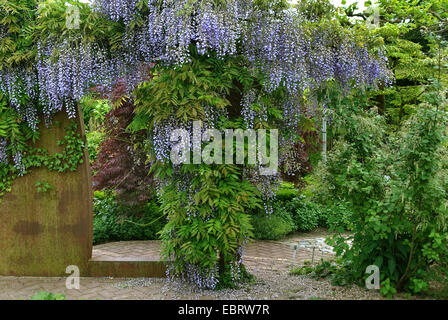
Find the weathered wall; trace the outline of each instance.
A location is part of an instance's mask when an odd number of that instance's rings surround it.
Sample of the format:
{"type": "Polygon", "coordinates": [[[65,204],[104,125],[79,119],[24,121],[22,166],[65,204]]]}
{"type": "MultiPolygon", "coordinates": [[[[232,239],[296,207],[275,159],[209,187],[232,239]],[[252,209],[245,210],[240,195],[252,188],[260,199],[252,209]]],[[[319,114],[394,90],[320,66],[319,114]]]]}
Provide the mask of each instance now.
{"type": "MultiPolygon", "coordinates": [[[[76,265],[80,267],[82,273],[87,271],[87,263],[92,254],[92,243],[93,197],[91,185],[91,176],[87,151],[84,155],[84,163],[79,166],[77,172],[71,172],[63,173],[51,172],[46,169],[33,169],[33,172],[14,181],[12,191],[4,196],[3,201],[0,205],[0,275],[23,276],[60,276],[65,275],[65,268],[70,265],[76,265]],[[39,181],[44,181],[53,186],[55,190],[39,194],[35,185],[39,181]]],[[[64,130],[70,122],[65,113],[60,113],[54,118],[54,123],[60,122],[60,125],[54,125],[48,128],[41,126],[41,138],[37,146],[44,147],[52,154],[63,150],[55,144],[57,140],[62,140],[65,134],[64,130]]],[[[79,131],[85,140],[83,120],[78,117],[79,131]]]]}

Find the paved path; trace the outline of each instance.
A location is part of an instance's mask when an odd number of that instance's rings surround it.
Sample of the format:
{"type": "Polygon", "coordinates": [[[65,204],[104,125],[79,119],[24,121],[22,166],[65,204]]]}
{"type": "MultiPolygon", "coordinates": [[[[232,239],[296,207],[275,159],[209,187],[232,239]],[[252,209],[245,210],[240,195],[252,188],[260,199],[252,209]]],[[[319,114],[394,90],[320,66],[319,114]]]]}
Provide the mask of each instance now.
{"type": "MultiPolygon", "coordinates": [[[[120,284],[126,283],[125,279],[91,278],[81,278],[81,290],[67,290],[65,286],[65,278],[32,278],[0,277],[0,299],[26,299],[41,291],[45,291],[64,294],[70,299],[161,299],[167,295],[163,293],[169,290],[166,279],[158,279],[144,280],[147,285],[139,285],[133,286],[132,290],[127,290],[120,284]]],[[[310,234],[298,234],[281,241],[255,241],[247,246],[244,262],[249,271],[256,275],[265,272],[279,272],[286,273],[292,266],[294,257],[295,265],[303,265],[305,260],[311,261],[313,254],[309,239],[322,239],[324,235],[320,229],[310,234]],[[295,255],[293,246],[304,242],[309,248],[298,248],[295,255]]],[[[110,258],[145,258],[158,259],[160,251],[160,241],[133,241],[111,243],[95,246],[93,252],[93,257],[110,258]]],[[[315,261],[332,256],[329,253],[315,249],[314,255],[315,261]]],[[[133,281],[144,281],[137,279],[133,281]]]]}

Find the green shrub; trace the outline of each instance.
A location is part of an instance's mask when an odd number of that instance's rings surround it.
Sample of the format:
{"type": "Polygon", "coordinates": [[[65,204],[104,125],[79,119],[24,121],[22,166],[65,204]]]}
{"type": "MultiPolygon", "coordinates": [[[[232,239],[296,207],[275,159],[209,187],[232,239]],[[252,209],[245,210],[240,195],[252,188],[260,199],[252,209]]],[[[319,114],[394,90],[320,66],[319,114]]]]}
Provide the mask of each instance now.
{"type": "Polygon", "coordinates": [[[90,162],[92,165],[97,158],[99,147],[103,140],[105,136],[104,129],[104,124],[107,113],[111,110],[111,106],[107,100],[98,100],[91,96],[87,96],[82,99],[81,104],[81,108],[83,115],[86,132],[87,143],[88,147],[90,162]]]}
{"type": "Polygon", "coordinates": [[[291,213],[294,221],[295,227],[297,231],[306,232],[311,231],[318,227],[321,220],[322,214],[322,207],[316,203],[307,201],[302,195],[301,197],[295,198],[286,206],[291,213]]]}
{"type": "Polygon", "coordinates": [[[300,195],[300,193],[294,185],[290,183],[283,183],[276,194],[277,201],[275,206],[283,208],[286,213],[282,214],[292,219],[293,227],[294,231],[308,232],[320,226],[326,226],[327,224],[324,208],[318,204],[308,200],[304,195],[300,195]]]}
{"type": "Polygon", "coordinates": [[[344,133],[328,156],[327,164],[322,168],[322,190],[326,189],[328,201],[348,202],[352,210],[353,232],[351,246],[348,245],[343,237],[335,237],[333,243],[336,253],[349,267],[351,276],[362,284],[366,277],[366,268],[371,265],[379,266],[381,277],[381,294],[388,296],[401,291],[420,293],[428,291],[431,267],[448,262],[448,239],[446,227],[448,220],[446,180],[448,176],[447,168],[446,145],[448,138],[446,130],[447,118],[441,102],[442,96],[432,92],[427,94],[428,103],[421,105],[419,110],[408,120],[399,132],[386,134],[385,130],[384,119],[373,112],[367,114],[362,110],[357,110],[355,106],[334,117],[336,125],[341,122],[344,126],[344,133]]]}
{"type": "Polygon", "coordinates": [[[98,154],[99,148],[106,134],[102,131],[91,131],[93,132],[88,132],[86,135],[88,149],[90,161],[91,165],[92,164],[96,161],[98,154]]]}
{"type": "Polygon", "coordinates": [[[274,203],[274,213],[270,215],[266,215],[264,212],[261,212],[252,216],[252,224],[254,229],[253,233],[256,240],[277,240],[282,238],[291,232],[295,231],[295,225],[293,220],[289,213],[286,209],[281,206],[281,203],[274,203]]]}
{"type": "Polygon", "coordinates": [[[353,229],[353,220],[352,212],[346,204],[342,202],[336,203],[328,207],[325,212],[322,216],[321,226],[327,227],[331,231],[336,231],[340,232],[349,231],[353,229]]]}
{"type": "Polygon", "coordinates": [[[113,195],[101,192],[96,192],[94,202],[94,230],[93,241],[95,245],[102,243],[114,241],[151,240],[158,239],[157,233],[162,230],[166,222],[164,217],[156,202],[148,202],[144,207],[129,207],[121,205],[115,201],[113,195]]]}
{"type": "Polygon", "coordinates": [[[80,103],[81,103],[81,108],[83,115],[85,127],[88,132],[96,131],[103,127],[104,123],[107,113],[109,113],[112,108],[108,100],[98,100],[91,96],[85,96],[80,103]]]}
{"type": "Polygon", "coordinates": [[[305,232],[311,231],[319,226],[326,227],[326,212],[324,207],[315,202],[309,200],[304,196],[303,195],[294,198],[290,201],[286,202],[283,204],[287,212],[289,213],[293,220],[294,225],[294,229],[298,231],[305,232]]]}
{"type": "Polygon", "coordinates": [[[278,190],[277,190],[276,194],[276,198],[278,201],[285,202],[290,201],[295,198],[299,196],[299,191],[295,188],[294,184],[290,183],[283,182],[278,190]]]}
{"type": "Polygon", "coordinates": [[[347,230],[351,230],[353,226],[351,220],[352,214],[350,208],[342,201],[335,203],[329,202],[326,204],[321,204],[320,199],[314,198],[312,192],[316,188],[315,184],[318,182],[317,178],[311,175],[305,179],[307,186],[300,193],[292,183],[283,183],[276,194],[276,201],[274,205],[274,217],[272,221],[268,220],[260,213],[256,218],[256,232],[260,239],[277,238],[281,238],[289,228],[287,226],[292,222],[293,231],[308,232],[320,227],[328,228],[332,231],[336,231],[343,232],[347,230]],[[270,231],[263,224],[270,223],[275,224],[275,231],[270,231]]]}

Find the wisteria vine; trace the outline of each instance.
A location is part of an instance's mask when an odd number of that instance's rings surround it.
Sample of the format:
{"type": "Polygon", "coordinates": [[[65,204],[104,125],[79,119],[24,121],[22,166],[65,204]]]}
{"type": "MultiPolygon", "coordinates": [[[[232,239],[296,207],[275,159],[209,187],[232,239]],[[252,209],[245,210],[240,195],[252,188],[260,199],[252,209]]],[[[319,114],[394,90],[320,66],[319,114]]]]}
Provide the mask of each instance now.
{"type": "MultiPolygon", "coordinates": [[[[29,65],[14,65],[0,67],[0,90],[8,99],[9,106],[15,109],[32,130],[37,130],[40,113],[48,123],[57,112],[65,111],[71,119],[76,117],[78,102],[92,86],[101,87],[109,93],[118,81],[125,81],[132,100],[132,91],[148,77],[148,66],[155,63],[176,68],[191,61],[190,53],[193,46],[200,55],[215,54],[219,57],[242,56],[253,74],[263,74],[262,90],[268,94],[284,87],[287,96],[282,101],[283,116],[289,128],[296,128],[302,111],[301,100],[305,91],[318,89],[331,81],[339,83],[346,93],[353,87],[360,88],[375,86],[380,82],[386,86],[391,84],[392,78],[387,68],[387,60],[381,50],[374,55],[364,46],[359,45],[349,36],[339,34],[334,26],[323,27],[313,24],[296,11],[290,8],[274,13],[260,9],[253,0],[208,1],[204,0],[94,0],[91,6],[92,12],[108,20],[111,25],[120,26],[123,31],[120,46],[114,47],[107,41],[88,38],[81,32],[62,30],[60,34],[40,34],[32,50],[37,52],[36,61],[29,65]]],[[[158,125],[151,134],[157,160],[168,160],[171,143],[168,135],[176,128],[191,128],[191,123],[183,123],[173,118],[158,125]]],[[[245,92],[241,101],[241,115],[248,128],[253,128],[256,121],[268,121],[267,108],[258,98],[259,89],[245,92]],[[258,110],[253,109],[254,104],[260,106],[258,110]]],[[[273,196],[275,185],[279,182],[276,177],[261,177],[256,167],[244,170],[244,178],[260,187],[263,194],[269,197],[273,196]]],[[[9,137],[0,137],[0,164],[13,161],[17,168],[21,168],[21,151],[11,151],[9,137]]],[[[195,282],[205,287],[214,287],[216,283],[216,271],[213,267],[209,273],[198,272],[194,265],[187,265],[187,272],[195,282]]],[[[204,106],[209,128],[213,126],[217,118],[225,115],[204,106]]],[[[0,26],[0,40],[8,36],[5,26],[0,26]]],[[[59,6],[66,4],[55,2],[59,6]]]]}

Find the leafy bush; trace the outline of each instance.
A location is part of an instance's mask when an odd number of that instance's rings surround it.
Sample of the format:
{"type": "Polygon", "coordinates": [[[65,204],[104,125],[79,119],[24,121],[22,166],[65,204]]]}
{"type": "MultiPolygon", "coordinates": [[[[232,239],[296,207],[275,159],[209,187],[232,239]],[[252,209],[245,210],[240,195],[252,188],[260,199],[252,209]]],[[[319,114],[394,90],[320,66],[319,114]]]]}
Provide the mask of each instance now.
{"type": "MultiPolygon", "coordinates": [[[[141,84],[136,91],[136,115],[128,127],[137,136],[147,137],[146,145],[149,152],[148,158],[154,161],[150,170],[161,182],[160,200],[169,220],[162,233],[162,257],[175,262],[169,264],[169,275],[180,276],[202,288],[214,289],[218,284],[223,285],[226,281],[229,271],[227,267],[231,266],[234,282],[244,281],[241,271],[241,251],[244,246],[253,236],[248,212],[261,206],[261,193],[251,180],[246,178],[243,165],[223,164],[202,165],[186,164],[174,165],[170,160],[171,145],[166,143],[173,128],[192,128],[194,121],[201,120],[205,124],[218,130],[246,128],[243,107],[241,103],[243,96],[257,79],[243,64],[240,58],[228,57],[222,59],[213,54],[205,56],[199,55],[197,49],[191,46],[191,60],[178,68],[171,68],[160,64],[153,70],[158,76],[151,81],[141,84]]],[[[266,94],[258,96],[254,95],[258,99],[263,98],[263,105],[266,109],[269,121],[279,120],[281,115],[275,107],[275,98],[266,94]]],[[[221,156],[232,150],[237,146],[231,146],[226,150],[223,145],[221,156]]],[[[218,149],[220,144],[213,153],[219,158],[218,149]]],[[[249,101],[250,105],[256,107],[254,102],[249,101]]],[[[211,145],[204,142],[202,146],[211,145]]]]}
{"type": "Polygon", "coordinates": [[[111,112],[111,106],[108,100],[98,100],[91,96],[87,96],[82,99],[81,103],[81,107],[83,115],[85,127],[89,132],[100,130],[103,128],[107,113],[111,112]]]}
{"type": "Polygon", "coordinates": [[[291,232],[295,231],[295,224],[291,216],[287,210],[281,206],[281,203],[276,203],[274,206],[274,213],[270,215],[266,215],[265,213],[259,213],[253,216],[252,217],[252,223],[254,230],[253,232],[255,239],[262,240],[277,240],[282,238],[291,232]]]}
{"type": "MultiPolygon", "coordinates": [[[[275,240],[280,239],[293,231],[308,232],[320,227],[328,228],[333,231],[343,232],[352,228],[351,216],[352,216],[350,208],[343,202],[324,204],[319,203],[318,199],[315,199],[309,196],[305,196],[306,192],[301,192],[291,183],[287,183],[283,182],[276,194],[276,200],[273,204],[273,215],[267,216],[263,210],[255,213],[252,218],[255,238],[259,240],[275,240]]],[[[308,184],[313,180],[306,179],[308,184]]]]}
{"type": "Polygon", "coordinates": [[[84,120],[86,131],[86,135],[89,154],[91,166],[96,161],[99,150],[100,145],[103,141],[105,136],[104,126],[106,115],[111,109],[111,107],[107,100],[99,100],[95,99],[91,96],[87,96],[81,100],[81,108],[84,120]]]}
{"type": "Polygon", "coordinates": [[[345,263],[350,262],[351,275],[362,284],[368,265],[377,265],[380,269],[382,293],[389,296],[399,291],[423,292],[428,289],[431,266],[446,262],[448,257],[448,239],[445,226],[448,221],[446,178],[447,180],[446,133],[446,113],[441,110],[442,103],[440,94],[427,93],[428,103],[421,105],[419,109],[398,134],[387,137],[384,131],[383,119],[373,113],[364,115],[362,110],[352,106],[350,113],[336,114],[335,120],[344,124],[345,132],[329,156],[323,171],[321,188],[327,192],[328,200],[347,202],[351,208],[354,234],[350,247],[342,237],[336,237],[333,243],[337,253],[345,263]]]}
{"type": "Polygon", "coordinates": [[[331,231],[336,231],[341,232],[352,229],[353,225],[351,217],[352,215],[350,206],[346,202],[328,197],[328,194],[324,195],[327,189],[322,187],[319,175],[319,170],[316,172],[304,178],[305,186],[301,191],[301,195],[305,202],[309,203],[309,205],[317,210],[321,211],[320,213],[319,226],[327,228],[331,231]]]}
{"type": "Polygon", "coordinates": [[[101,131],[91,131],[93,132],[88,132],[86,133],[86,137],[89,155],[89,157],[91,165],[93,165],[97,158],[99,150],[99,148],[104,139],[105,135],[105,133],[101,131]]]}
{"type": "Polygon", "coordinates": [[[94,231],[93,240],[95,245],[102,243],[114,241],[149,240],[159,239],[157,233],[162,230],[166,222],[164,217],[156,202],[148,202],[146,205],[137,207],[129,207],[119,203],[115,199],[113,195],[101,192],[95,192],[94,209],[94,231]]]}
{"type": "Polygon", "coordinates": [[[335,203],[328,206],[324,214],[322,214],[321,219],[320,225],[329,228],[330,231],[336,231],[340,232],[349,231],[353,229],[353,221],[351,209],[343,202],[335,203]]]}
{"type": "Polygon", "coordinates": [[[276,198],[278,201],[285,202],[293,200],[295,197],[299,196],[299,192],[296,187],[292,183],[282,182],[282,183],[276,193],[276,198]]]}
{"type": "Polygon", "coordinates": [[[282,183],[276,193],[275,202],[272,204],[273,208],[273,212],[271,215],[267,215],[263,209],[256,212],[252,217],[252,225],[255,231],[253,231],[255,239],[260,240],[277,240],[282,238],[292,232],[297,230],[296,224],[293,218],[293,212],[295,209],[293,205],[291,205],[292,201],[299,196],[299,192],[293,183],[283,182],[282,183]]]}
{"type": "Polygon", "coordinates": [[[166,186],[162,194],[162,208],[168,215],[169,221],[163,229],[162,238],[164,242],[162,254],[167,260],[174,256],[174,262],[169,265],[169,271],[173,275],[187,271],[191,272],[189,280],[200,287],[214,289],[228,283],[229,266],[232,272],[234,283],[238,283],[247,279],[238,262],[241,258],[241,245],[246,243],[253,235],[248,212],[261,207],[259,191],[249,183],[240,179],[240,169],[234,165],[185,165],[184,170],[190,174],[192,189],[182,187],[184,181],[178,180],[166,186]]]}
{"type": "Polygon", "coordinates": [[[297,197],[285,205],[287,209],[290,212],[294,222],[295,228],[297,231],[306,232],[311,231],[318,227],[320,222],[323,215],[321,206],[313,202],[306,201],[303,196],[297,197]]]}

